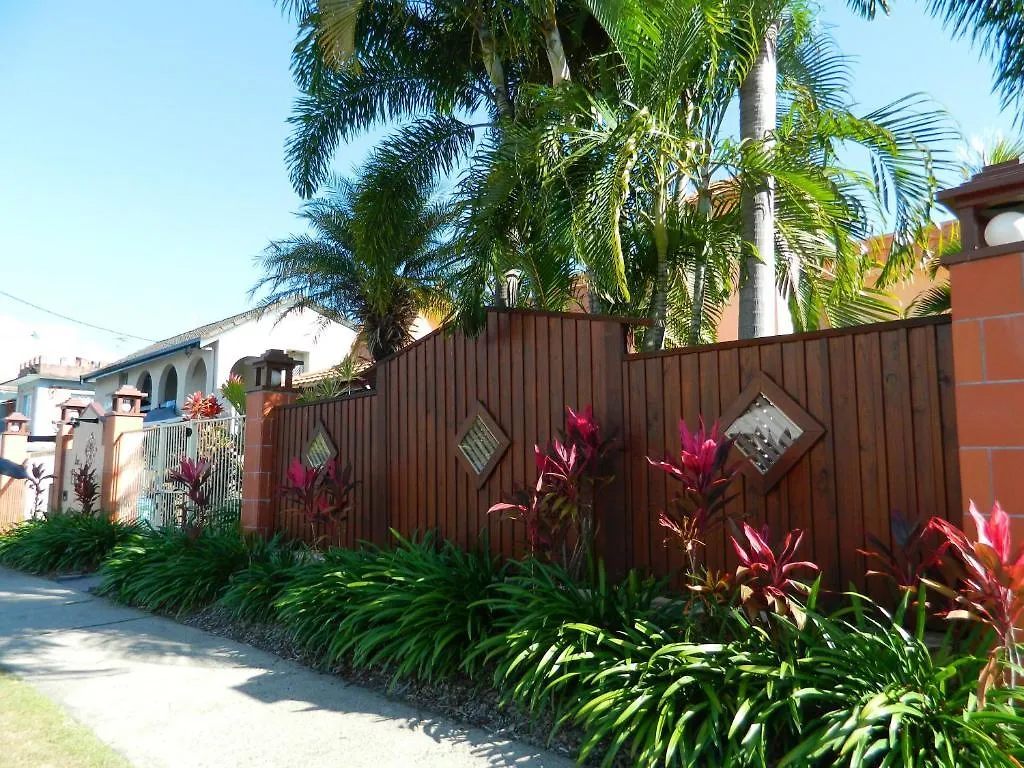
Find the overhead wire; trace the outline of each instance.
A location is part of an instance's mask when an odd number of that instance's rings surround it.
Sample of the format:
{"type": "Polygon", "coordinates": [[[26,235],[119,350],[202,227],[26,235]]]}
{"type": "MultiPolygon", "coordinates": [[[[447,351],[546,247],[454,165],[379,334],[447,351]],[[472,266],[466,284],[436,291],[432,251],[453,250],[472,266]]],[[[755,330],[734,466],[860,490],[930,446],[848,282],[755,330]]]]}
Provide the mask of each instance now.
{"type": "Polygon", "coordinates": [[[141,341],[152,343],[155,340],[116,330],[71,317],[55,311],[46,308],[2,290],[0,290],[0,295],[19,303],[45,313],[80,326],[109,333],[118,337],[135,339],[141,341]]]}

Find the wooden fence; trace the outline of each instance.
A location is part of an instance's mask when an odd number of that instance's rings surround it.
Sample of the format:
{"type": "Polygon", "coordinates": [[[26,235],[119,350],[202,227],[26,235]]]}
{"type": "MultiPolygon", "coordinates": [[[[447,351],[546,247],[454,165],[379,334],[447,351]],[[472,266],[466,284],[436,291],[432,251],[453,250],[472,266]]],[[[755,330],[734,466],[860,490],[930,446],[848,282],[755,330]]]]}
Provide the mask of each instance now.
{"type": "MultiPolygon", "coordinates": [[[[493,548],[507,556],[523,554],[523,527],[487,514],[487,507],[536,478],[532,445],[546,442],[564,422],[565,407],[593,404],[600,424],[620,440],[616,482],[600,495],[601,553],[613,568],[638,567],[665,574],[683,563],[678,552],[666,547],[655,520],[672,491],[669,478],[649,466],[646,458],[679,453],[678,421],[711,423],[742,408],[741,393],[778,386],[786,399],[782,410],[820,434],[802,455],[784,454],[788,470],[768,488],[754,475],[739,482],[729,511],[781,531],[797,526],[808,531],[803,553],[823,565],[828,585],[863,584],[864,558],[855,552],[870,533],[888,542],[892,510],[913,518],[936,515],[962,520],[953,393],[951,325],[945,317],[645,354],[626,354],[626,327],[621,319],[577,314],[491,311],[485,331],[475,338],[456,333],[432,333],[376,367],[374,391],[346,398],[278,409],[274,414],[276,475],[281,479],[291,458],[304,455],[320,424],[343,461],[352,461],[358,482],[351,522],[342,530],[313,530],[275,494],[278,527],[293,536],[323,536],[348,546],[361,539],[385,542],[389,527],[404,534],[435,528],[462,546],[472,546],[485,528],[493,548]],[[508,450],[481,482],[458,456],[456,439],[481,407],[508,439],[508,450]]],[[[721,569],[734,563],[721,527],[707,540],[708,566],[721,569]]]]}

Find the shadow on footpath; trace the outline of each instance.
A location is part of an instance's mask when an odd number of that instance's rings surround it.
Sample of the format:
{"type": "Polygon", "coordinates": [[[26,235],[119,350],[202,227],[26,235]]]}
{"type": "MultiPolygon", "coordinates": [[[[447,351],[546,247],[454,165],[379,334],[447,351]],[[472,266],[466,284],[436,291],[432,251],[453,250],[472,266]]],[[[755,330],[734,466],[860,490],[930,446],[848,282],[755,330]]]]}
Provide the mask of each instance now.
{"type": "Polygon", "coordinates": [[[399,701],[263,651],[168,619],[126,608],[88,593],[76,591],[71,584],[50,582],[0,570],[0,668],[25,678],[64,680],[117,677],[126,674],[124,669],[110,667],[70,668],[58,662],[64,647],[59,638],[63,633],[88,633],[86,648],[141,663],[159,665],[187,659],[190,666],[233,667],[252,670],[253,675],[233,689],[265,704],[292,701],[307,704],[306,710],[366,715],[375,722],[399,722],[403,728],[422,731],[436,742],[458,741],[469,745],[472,754],[496,766],[551,766],[551,759],[542,750],[417,709],[415,704],[399,701]],[[18,660],[32,658],[31,664],[18,660]]]}

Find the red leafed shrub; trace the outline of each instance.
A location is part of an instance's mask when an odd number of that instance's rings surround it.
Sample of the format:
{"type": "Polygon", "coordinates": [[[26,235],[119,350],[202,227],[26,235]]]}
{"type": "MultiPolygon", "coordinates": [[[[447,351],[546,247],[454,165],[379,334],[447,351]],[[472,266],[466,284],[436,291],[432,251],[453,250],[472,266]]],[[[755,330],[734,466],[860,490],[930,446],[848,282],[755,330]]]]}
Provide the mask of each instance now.
{"type": "Polygon", "coordinates": [[[535,459],[538,477],[532,488],[518,491],[511,501],[493,505],[488,513],[503,513],[511,519],[522,521],[526,527],[527,540],[531,553],[549,558],[557,555],[569,572],[578,577],[582,574],[591,556],[596,529],[594,514],[594,491],[611,480],[605,464],[614,441],[602,437],[600,427],[595,420],[592,405],[578,412],[568,407],[565,430],[554,438],[546,450],[535,445],[535,459]]]}
{"type": "Polygon", "coordinates": [[[1001,641],[993,650],[989,666],[978,685],[982,695],[995,679],[1000,656],[1004,654],[1009,665],[1010,685],[1015,686],[1018,678],[1017,671],[1024,661],[1015,635],[1021,631],[1024,620],[1024,545],[1019,546],[1015,553],[1012,546],[1009,518],[997,501],[994,505],[990,517],[986,519],[971,502],[969,511],[977,527],[977,540],[973,541],[960,529],[946,520],[934,516],[929,524],[948,540],[950,558],[956,579],[955,588],[925,578],[924,583],[952,600],[957,607],[939,614],[949,619],[973,620],[990,627],[1001,641]]]}
{"type": "Polygon", "coordinates": [[[338,462],[334,459],[317,466],[308,466],[297,457],[293,457],[288,468],[285,481],[281,489],[282,495],[293,502],[293,508],[301,511],[316,539],[316,525],[333,521],[340,523],[347,520],[351,505],[351,493],[355,486],[352,476],[353,472],[351,463],[339,468],[338,462]]]}
{"type": "Polygon", "coordinates": [[[919,521],[912,524],[901,513],[893,513],[891,527],[893,545],[890,547],[872,534],[867,535],[873,549],[858,549],[857,551],[873,562],[875,567],[868,570],[867,575],[871,577],[879,576],[888,579],[902,591],[913,592],[917,590],[922,578],[938,576],[945,560],[945,554],[951,543],[928,521],[919,521]]]}
{"type": "Polygon", "coordinates": [[[745,522],[742,527],[748,548],[743,547],[734,536],[729,537],[741,563],[736,572],[736,582],[739,586],[740,597],[745,610],[752,619],[757,619],[768,613],[791,615],[799,626],[803,626],[806,616],[798,597],[810,593],[810,586],[794,577],[797,571],[816,573],[821,569],[812,562],[795,560],[797,551],[805,533],[799,529],[787,533],[780,547],[773,549],[769,543],[769,532],[767,526],[758,531],[745,522]]]}
{"type": "Polygon", "coordinates": [[[72,469],[72,477],[73,491],[78,504],[79,511],[82,515],[89,516],[93,514],[95,505],[100,495],[100,489],[96,477],[96,471],[88,459],[82,466],[72,469]]]}
{"type": "Polygon", "coordinates": [[[673,540],[684,550],[689,561],[690,575],[697,573],[697,548],[703,546],[706,533],[711,526],[722,521],[724,509],[730,498],[727,493],[738,472],[737,464],[728,462],[734,441],[720,434],[717,422],[707,431],[701,418],[697,431],[691,432],[684,421],[680,421],[680,437],[681,447],[678,459],[666,458],[660,462],[647,457],[651,465],[664,471],[680,484],[667,509],[660,512],[658,522],[668,533],[666,543],[673,540]]]}
{"type": "Polygon", "coordinates": [[[186,398],[183,408],[183,414],[186,419],[194,420],[215,418],[222,414],[224,410],[217,397],[213,394],[204,396],[201,392],[194,392],[186,398]]]}
{"type": "Polygon", "coordinates": [[[213,465],[208,459],[201,457],[194,459],[183,455],[179,460],[178,470],[169,470],[166,479],[186,492],[181,504],[181,526],[183,531],[198,537],[206,522],[205,518],[210,502],[206,487],[212,477],[213,465]],[[192,514],[190,519],[187,501],[192,503],[192,514]]]}
{"type": "Polygon", "coordinates": [[[513,494],[512,501],[497,503],[489,508],[488,513],[503,513],[509,519],[520,521],[525,525],[527,543],[532,554],[546,554],[551,552],[557,534],[556,525],[557,521],[555,516],[549,513],[547,499],[545,470],[547,466],[547,458],[539,446],[535,446],[535,457],[538,473],[537,481],[532,489],[522,489],[513,494]]]}

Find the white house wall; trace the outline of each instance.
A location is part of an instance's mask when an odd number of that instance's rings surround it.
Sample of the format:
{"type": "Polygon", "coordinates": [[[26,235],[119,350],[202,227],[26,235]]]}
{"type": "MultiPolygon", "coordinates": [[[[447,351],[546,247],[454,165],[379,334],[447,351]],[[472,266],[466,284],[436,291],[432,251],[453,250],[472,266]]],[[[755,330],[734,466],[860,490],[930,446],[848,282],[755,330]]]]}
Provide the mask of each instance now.
{"type": "Polygon", "coordinates": [[[60,419],[60,404],[72,397],[82,397],[90,400],[94,394],[89,389],[71,388],[64,384],[55,383],[44,380],[38,380],[19,387],[19,408],[23,407],[22,403],[25,395],[30,395],[29,413],[25,414],[29,419],[29,434],[35,436],[53,436],[56,432],[55,424],[60,419]]]}
{"type": "Polygon", "coordinates": [[[227,331],[219,337],[217,354],[218,364],[216,383],[219,387],[229,376],[233,365],[240,360],[258,356],[267,350],[276,348],[295,353],[304,353],[306,370],[322,370],[341,362],[351,349],[357,333],[348,327],[333,323],[321,328],[321,316],[313,312],[306,310],[293,313],[282,318],[278,316],[268,316],[227,331]]]}
{"type": "Polygon", "coordinates": [[[179,409],[187,396],[198,390],[208,393],[217,391],[230,375],[233,366],[239,361],[248,361],[263,354],[268,349],[277,348],[303,355],[308,370],[322,370],[340,362],[351,350],[356,334],[354,330],[336,323],[321,328],[319,315],[309,311],[294,313],[283,318],[268,316],[239,325],[220,334],[214,339],[208,341],[205,347],[178,351],[99,378],[95,383],[95,397],[105,409],[110,407],[112,395],[124,383],[137,387],[147,372],[152,379],[151,404],[154,408],[165,401],[160,390],[168,371],[173,368],[178,376],[175,397],[179,409]],[[206,366],[206,376],[194,376],[199,360],[206,366]],[[202,380],[203,386],[196,386],[202,380]]]}

